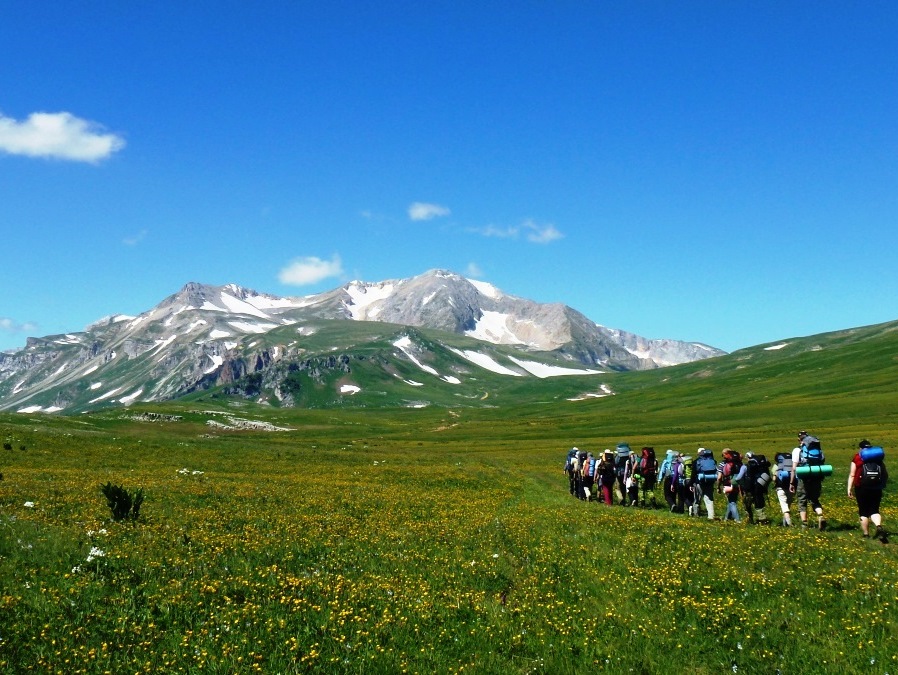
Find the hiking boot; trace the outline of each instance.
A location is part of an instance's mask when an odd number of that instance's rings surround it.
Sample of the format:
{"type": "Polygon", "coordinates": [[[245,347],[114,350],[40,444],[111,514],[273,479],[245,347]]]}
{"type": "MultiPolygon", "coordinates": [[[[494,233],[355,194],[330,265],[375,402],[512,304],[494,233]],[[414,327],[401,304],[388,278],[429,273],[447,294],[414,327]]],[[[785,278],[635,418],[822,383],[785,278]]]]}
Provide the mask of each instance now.
{"type": "Polygon", "coordinates": [[[884,544],[888,543],[888,537],[882,526],[876,526],[876,535],[879,540],[884,544]]]}
{"type": "Polygon", "coordinates": [[[827,524],[827,522],[825,518],[820,518],[819,521],[819,530],[821,531],[825,531],[827,524]]]}

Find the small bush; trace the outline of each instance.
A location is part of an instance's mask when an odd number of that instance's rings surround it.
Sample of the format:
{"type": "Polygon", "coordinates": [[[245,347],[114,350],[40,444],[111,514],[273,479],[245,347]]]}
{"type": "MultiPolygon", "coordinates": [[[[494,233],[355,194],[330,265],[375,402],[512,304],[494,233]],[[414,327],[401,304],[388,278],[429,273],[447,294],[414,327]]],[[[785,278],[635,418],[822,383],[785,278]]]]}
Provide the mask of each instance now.
{"type": "Polygon", "coordinates": [[[101,487],[102,491],[112,512],[113,520],[118,521],[129,519],[133,521],[137,520],[139,516],[139,512],[144,498],[144,494],[142,488],[138,488],[133,494],[122,486],[109,482],[101,487]]]}

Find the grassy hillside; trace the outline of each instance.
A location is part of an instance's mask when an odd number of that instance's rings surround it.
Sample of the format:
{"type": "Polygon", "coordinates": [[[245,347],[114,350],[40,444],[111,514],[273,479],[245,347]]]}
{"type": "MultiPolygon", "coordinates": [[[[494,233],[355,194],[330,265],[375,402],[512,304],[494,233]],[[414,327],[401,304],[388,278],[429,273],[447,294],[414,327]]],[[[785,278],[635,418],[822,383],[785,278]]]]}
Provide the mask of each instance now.
{"type": "MultiPolygon", "coordinates": [[[[885,445],[890,458],[896,446],[895,327],[882,326],[800,340],[775,350],[755,348],[703,363],[652,372],[603,375],[616,395],[570,402],[570,394],[596,386],[594,378],[496,379],[496,408],[444,405],[281,408],[218,396],[74,416],[0,415],[0,670],[19,672],[397,673],[402,672],[577,673],[584,672],[894,672],[898,654],[898,567],[895,548],[860,539],[853,503],[844,496],[847,462],[861,436],[885,445]],[[826,532],[710,522],[654,509],[607,507],[571,499],[560,465],[572,443],[594,451],[619,441],[692,450],[699,445],[769,452],[791,448],[800,427],[818,433],[837,472],[825,482],[823,501],[831,529],[826,532]],[[99,487],[110,482],[147,495],[136,522],[114,522],[99,487]],[[282,431],[240,429],[240,421],[270,424],[282,431]]],[[[888,490],[883,509],[888,527],[898,517],[894,493],[888,490]]]]}

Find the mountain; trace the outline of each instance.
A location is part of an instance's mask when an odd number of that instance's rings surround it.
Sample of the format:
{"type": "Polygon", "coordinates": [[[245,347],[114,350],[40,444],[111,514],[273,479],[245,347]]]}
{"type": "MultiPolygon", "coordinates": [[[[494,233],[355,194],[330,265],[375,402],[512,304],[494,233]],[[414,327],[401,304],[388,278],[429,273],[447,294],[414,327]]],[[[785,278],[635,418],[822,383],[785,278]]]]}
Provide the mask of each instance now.
{"type": "MultiPolygon", "coordinates": [[[[698,343],[649,339],[596,324],[564,304],[543,304],[506,294],[491,285],[437,269],[413,278],[372,283],[354,281],[326,293],[287,299],[228,284],[221,287],[190,283],[138,317],[118,315],[98,320],[81,332],[29,339],[24,349],[0,354],[0,410],[74,412],[141,401],[159,401],[217,388],[224,394],[266,400],[281,405],[329,405],[358,390],[348,376],[369,370],[372,384],[385,378],[402,382],[413,391],[395,394],[406,405],[427,404],[445,398],[446,387],[497,378],[595,375],[609,371],[645,370],[722,355],[723,351],[698,343]],[[423,385],[413,375],[438,379],[445,394],[429,397],[411,393],[423,385]]],[[[489,397],[479,390],[469,397],[489,397]]]]}

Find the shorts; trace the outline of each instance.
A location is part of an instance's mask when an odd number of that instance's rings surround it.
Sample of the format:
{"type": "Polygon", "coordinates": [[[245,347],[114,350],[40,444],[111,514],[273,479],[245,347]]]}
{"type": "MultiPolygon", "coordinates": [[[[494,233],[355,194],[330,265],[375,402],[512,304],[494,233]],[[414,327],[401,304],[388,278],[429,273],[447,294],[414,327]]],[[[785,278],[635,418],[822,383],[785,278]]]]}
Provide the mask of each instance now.
{"type": "Polygon", "coordinates": [[[873,515],[879,513],[882,496],[882,489],[875,489],[855,487],[855,496],[858,508],[858,513],[861,518],[868,518],[873,515]]]}

